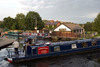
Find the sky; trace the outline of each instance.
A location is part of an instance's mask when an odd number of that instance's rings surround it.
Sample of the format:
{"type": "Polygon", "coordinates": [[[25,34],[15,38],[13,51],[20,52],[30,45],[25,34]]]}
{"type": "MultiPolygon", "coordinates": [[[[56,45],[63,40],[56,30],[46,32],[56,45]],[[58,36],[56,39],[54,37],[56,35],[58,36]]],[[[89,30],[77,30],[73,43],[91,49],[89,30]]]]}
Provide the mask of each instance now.
{"type": "Polygon", "coordinates": [[[0,0],[0,20],[3,20],[3,18],[10,16],[14,18],[15,18],[16,14],[20,13],[24,13],[26,15],[29,11],[33,11],[38,12],[43,20],[57,20],[69,22],[80,23],[92,22],[96,17],[100,11],[100,0],[0,0]]]}

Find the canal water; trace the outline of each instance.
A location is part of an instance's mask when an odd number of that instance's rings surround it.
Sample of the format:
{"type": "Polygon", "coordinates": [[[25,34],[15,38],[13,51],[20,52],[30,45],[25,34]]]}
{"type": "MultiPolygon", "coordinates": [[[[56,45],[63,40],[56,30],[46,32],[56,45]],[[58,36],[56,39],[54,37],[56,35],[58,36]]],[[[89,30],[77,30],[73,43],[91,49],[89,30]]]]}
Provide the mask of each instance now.
{"type": "Polygon", "coordinates": [[[12,64],[4,60],[4,59],[7,55],[7,53],[6,49],[2,49],[1,51],[0,49],[0,67],[100,67],[100,51],[96,52],[80,54],[79,55],[77,54],[71,55],[67,56],[69,55],[65,56],[62,56],[50,58],[47,58],[35,60],[30,61],[21,63],[12,64]]]}
{"type": "Polygon", "coordinates": [[[1,50],[0,51],[0,67],[100,67],[100,51],[92,52],[93,53],[88,53],[78,54],[61,56],[54,57],[50,58],[52,57],[46,58],[35,60],[30,61],[21,63],[12,64],[4,60],[5,57],[7,57],[7,53],[8,55],[6,48],[5,48],[1,50]]]}

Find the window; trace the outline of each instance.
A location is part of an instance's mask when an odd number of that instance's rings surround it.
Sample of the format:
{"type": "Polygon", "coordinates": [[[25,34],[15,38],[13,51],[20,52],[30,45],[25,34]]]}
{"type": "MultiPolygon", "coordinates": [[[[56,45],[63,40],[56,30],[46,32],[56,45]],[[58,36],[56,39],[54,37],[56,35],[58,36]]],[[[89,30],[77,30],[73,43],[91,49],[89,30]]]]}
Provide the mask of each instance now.
{"type": "Polygon", "coordinates": [[[51,26],[54,27],[54,25],[51,26]]]}
{"type": "Polygon", "coordinates": [[[54,46],[54,52],[56,52],[60,51],[60,46],[54,46]]]}
{"type": "Polygon", "coordinates": [[[78,48],[77,47],[77,45],[76,44],[72,44],[72,49],[78,48]]]}
{"type": "Polygon", "coordinates": [[[85,42],[84,41],[81,45],[83,46],[81,47],[88,47],[88,44],[85,42]]]}
{"type": "Polygon", "coordinates": [[[49,25],[46,26],[49,27],[49,25]]]}
{"type": "Polygon", "coordinates": [[[92,44],[92,46],[97,45],[96,41],[93,41],[92,44]]]}

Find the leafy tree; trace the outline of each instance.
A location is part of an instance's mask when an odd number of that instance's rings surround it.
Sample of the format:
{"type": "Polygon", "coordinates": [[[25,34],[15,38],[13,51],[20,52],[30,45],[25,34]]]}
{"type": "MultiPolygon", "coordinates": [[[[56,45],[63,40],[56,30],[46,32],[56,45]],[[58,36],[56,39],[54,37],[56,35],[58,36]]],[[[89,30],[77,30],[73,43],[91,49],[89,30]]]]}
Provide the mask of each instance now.
{"type": "Polygon", "coordinates": [[[0,28],[4,28],[4,24],[2,23],[0,23],[0,28]]]}
{"type": "Polygon", "coordinates": [[[14,29],[27,30],[25,29],[30,30],[34,30],[34,29],[37,25],[37,29],[42,29],[44,27],[44,23],[43,23],[41,18],[39,14],[37,12],[31,11],[29,12],[28,12],[26,16],[22,13],[16,15],[15,19],[11,18],[10,16],[5,18],[4,17],[4,21],[1,25],[0,23],[0,27],[4,28],[13,29],[14,31],[14,29]],[[36,25],[36,23],[37,23],[37,24],[36,25]]]}
{"type": "Polygon", "coordinates": [[[15,20],[9,16],[9,17],[4,18],[4,20],[3,24],[4,28],[13,29],[11,28],[12,26],[15,22],[15,20]]]}
{"type": "Polygon", "coordinates": [[[100,33],[100,12],[94,20],[94,22],[87,22],[84,26],[85,30],[88,31],[98,31],[96,32],[100,33]]]}
{"type": "Polygon", "coordinates": [[[19,29],[18,22],[14,22],[12,26],[11,27],[12,30],[19,29]]]}
{"type": "Polygon", "coordinates": [[[96,31],[100,33],[100,12],[94,20],[94,24],[95,30],[96,31]]]}
{"type": "Polygon", "coordinates": [[[34,30],[37,25],[37,29],[42,29],[44,27],[44,23],[43,23],[41,18],[39,14],[37,12],[31,11],[27,13],[26,18],[26,28],[30,30],[34,30]]]}
{"type": "Polygon", "coordinates": [[[93,23],[92,22],[88,22],[84,25],[84,29],[87,31],[93,31],[93,23]]]}
{"type": "Polygon", "coordinates": [[[25,28],[25,15],[22,13],[18,14],[17,14],[15,18],[15,19],[17,23],[16,23],[13,25],[18,24],[18,29],[22,29],[21,30],[25,28]]]}

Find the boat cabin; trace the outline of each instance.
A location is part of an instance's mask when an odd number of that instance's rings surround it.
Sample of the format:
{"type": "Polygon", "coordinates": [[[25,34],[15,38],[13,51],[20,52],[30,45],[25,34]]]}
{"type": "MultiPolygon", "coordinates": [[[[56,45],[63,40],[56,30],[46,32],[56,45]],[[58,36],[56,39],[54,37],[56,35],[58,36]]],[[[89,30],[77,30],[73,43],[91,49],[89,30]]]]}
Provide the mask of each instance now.
{"type": "Polygon", "coordinates": [[[26,59],[24,60],[29,59],[33,59],[47,57],[56,55],[67,54],[78,52],[82,52],[91,50],[100,49],[100,39],[87,39],[83,40],[77,40],[73,41],[59,42],[48,44],[43,44],[31,46],[27,46],[27,49],[26,54],[20,50],[19,51],[19,57],[18,55],[16,59],[16,56],[12,56],[15,54],[13,53],[12,52],[8,50],[8,54],[9,52],[8,56],[9,58],[13,58],[14,61],[18,61],[24,59],[22,60],[26,59]]]}

